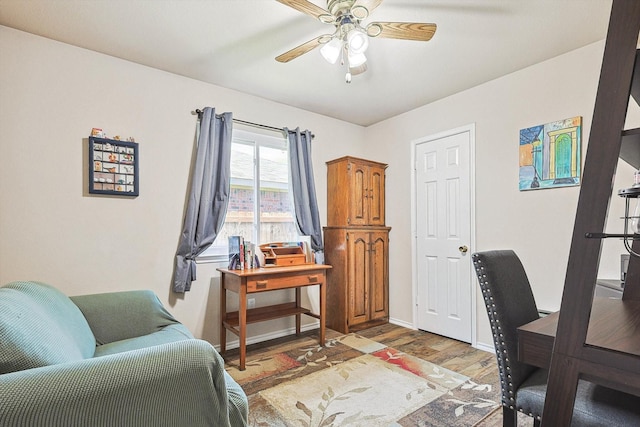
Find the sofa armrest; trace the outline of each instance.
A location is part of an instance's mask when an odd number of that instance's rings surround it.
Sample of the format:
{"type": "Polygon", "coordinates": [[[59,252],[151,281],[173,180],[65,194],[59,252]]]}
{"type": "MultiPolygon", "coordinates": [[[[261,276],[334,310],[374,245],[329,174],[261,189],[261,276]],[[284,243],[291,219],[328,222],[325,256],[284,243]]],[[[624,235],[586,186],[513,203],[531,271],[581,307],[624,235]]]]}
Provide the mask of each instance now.
{"type": "Polygon", "coordinates": [[[145,290],[136,291],[129,291],[97,294],[74,296],[70,298],[81,311],[85,317],[99,345],[121,340],[138,337],[156,332],[168,325],[179,323],[164,307],[153,291],[145,290]]]}
{"type": "Polygon", "coordinates": [[[211,345],[203,341],[193,339],[91,359],[0,375],[0,425],[23,426],[114,426],[139,426],[143,425],[166,426],[229,426],[246,424],[246,411],[230,423],[229,412],[230,407],[224,373],[224,361],[211,345]]]}

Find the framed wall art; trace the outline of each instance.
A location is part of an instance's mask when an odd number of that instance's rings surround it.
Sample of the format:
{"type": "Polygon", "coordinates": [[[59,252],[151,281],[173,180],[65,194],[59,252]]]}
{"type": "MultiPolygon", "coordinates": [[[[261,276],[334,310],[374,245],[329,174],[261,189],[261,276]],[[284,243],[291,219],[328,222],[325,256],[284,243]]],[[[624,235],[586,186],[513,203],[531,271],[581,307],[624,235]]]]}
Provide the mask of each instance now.
{"type": "Polygon", "coordinates": [[[556,121],[520,130],[519,151],[519,187],[520,191],[580,185],[581,171],[581,136],[582,116],[577,116],[570,118],[556,121]]]}
{"type": "Polygon", "coordinates": [[[124,141],[95,137],[89,137],[89,177],[88,181],[89,193],[94,194],[129,196],[135,197],[139,195],[139,161],[138,144],[134,142],[124,141]]]}

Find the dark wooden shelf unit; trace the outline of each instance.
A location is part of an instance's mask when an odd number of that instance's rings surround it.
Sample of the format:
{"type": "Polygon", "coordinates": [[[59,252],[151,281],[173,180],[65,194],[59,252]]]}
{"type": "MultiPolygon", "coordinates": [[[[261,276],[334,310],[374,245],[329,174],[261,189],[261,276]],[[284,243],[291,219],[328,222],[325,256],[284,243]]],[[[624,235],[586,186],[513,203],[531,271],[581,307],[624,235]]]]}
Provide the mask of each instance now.
{"type": "MultiPolygon", "coordinates": [[[[621,145],[619,157],[632,166],[637,169],[640,169],[640,128],[624,130],[622,134],[622,145],[621,145]]],[[[640,51],[636,51],[636,56],[632,82],[630,91],[630,95],[632,96],[636,103],[640,104],[640,51]]]]}
{"type": "Polygon", "coordinates": [[[633,129],[622,131],[622,142],[619,157],[634,168],[640,169],[640,128],[633,129]]]}
{"type": "MultiPolygon", "coordinates": [[[[640,31],[640,2],[636,0],[613,0],[601,71],[579,197],[560,311],[557,318],[557,329],[551,357],[547,392],[542,420],[542,426],[570,426],[578,380],[583,379],[640,396],[640,258],[632,256],[630,260],[622,300],[593,298],[602,244],[601,239],[587,239],[586,233],[599,233],[604,231],[611,197],[618,197],[612,185],[619,157],[636,168],[640,168],[640,129],[624,130],[630,96],[640,105],[640,54],[637,50],[638,35],[640,31]]],[[[549,342],[544,333],[540,333],[540,343],[549,342]]],[[[640,251],[640,241],[634,241],[634,247],[640,251]]]]}

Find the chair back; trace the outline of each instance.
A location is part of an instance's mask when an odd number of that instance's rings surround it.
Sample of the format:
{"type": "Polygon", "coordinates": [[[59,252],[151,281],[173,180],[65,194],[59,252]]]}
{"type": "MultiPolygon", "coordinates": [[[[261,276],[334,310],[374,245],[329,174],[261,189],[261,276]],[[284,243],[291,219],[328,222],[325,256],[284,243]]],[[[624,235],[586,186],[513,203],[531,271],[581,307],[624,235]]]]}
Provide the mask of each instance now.
{"type": "Polygon", "coordinates": [[[539,314],[526,272],[518,256],[511,250],[495,250],[475,253],[472,256],[492,330],[501,382],[503,404],[510,406],[514,405],[515,392],[521,384],[536,368],[526,364],[518,362],[518,349],[517,328],[538,318],[539,314]]]}

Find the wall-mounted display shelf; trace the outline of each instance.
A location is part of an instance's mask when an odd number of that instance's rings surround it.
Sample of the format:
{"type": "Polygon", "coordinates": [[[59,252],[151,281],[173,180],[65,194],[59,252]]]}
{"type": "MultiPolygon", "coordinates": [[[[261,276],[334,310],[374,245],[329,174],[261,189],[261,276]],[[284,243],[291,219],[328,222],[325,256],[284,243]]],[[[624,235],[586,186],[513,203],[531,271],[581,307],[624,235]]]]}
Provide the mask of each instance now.
{"type": "Polygon", "coordinates": [[[88,183],[89,193],[96,194],[130,196],[139,196],[139,166],[138,143],[95,137],[89,137],[89,176],[88,183]]]}

